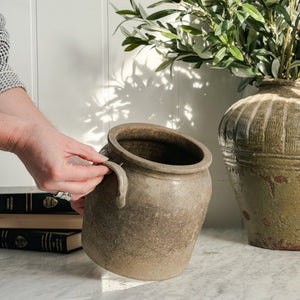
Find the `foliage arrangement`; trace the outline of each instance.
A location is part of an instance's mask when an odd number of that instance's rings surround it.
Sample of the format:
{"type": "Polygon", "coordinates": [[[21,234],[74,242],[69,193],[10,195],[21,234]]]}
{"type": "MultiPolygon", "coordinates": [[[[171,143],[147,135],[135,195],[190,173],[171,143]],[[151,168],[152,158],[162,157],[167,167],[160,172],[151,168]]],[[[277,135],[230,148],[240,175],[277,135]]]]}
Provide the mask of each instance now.
{"type": "Polygon", "coordinates": [[[118,26],[125,36],[122,45],[126,47],[124,51],[131,51],[141,46],[154,48],[164,59],[162,63],[155,71],[159,71],[168,67],[172,68],[176,61],[182,61],[192,63],[194,68],[200,68],[203,63],[207,63],[217,69],[227,69],[234,75],[243,78],[239,87],[240,91],[249,84],[259,85],[265,78],[276,78],[288,80],[298,80],[300,76],[300,45],[298,28],[300,19],[299,6],[300,1],[292,0],[208,0],[204,1],[198,0],[164,0],[153,3],[147,9],[133,0],[130,0],[131,9],[115,11],[125,19],[118,26]],[[122,25],[126,22],[132,22],[130,31],[122,25]]]}

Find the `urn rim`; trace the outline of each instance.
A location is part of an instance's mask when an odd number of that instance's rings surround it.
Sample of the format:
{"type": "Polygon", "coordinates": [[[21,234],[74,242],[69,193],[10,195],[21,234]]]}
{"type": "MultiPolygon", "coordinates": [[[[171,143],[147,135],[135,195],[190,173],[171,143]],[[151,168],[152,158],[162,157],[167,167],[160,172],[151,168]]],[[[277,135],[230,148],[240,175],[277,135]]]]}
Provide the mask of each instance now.
{"type": "Polygon", "coordinates": [[[164,173],[183,174],[187,174],[196,173],[208,169],[212,161],[212,156],[208,148],[197,140],[187,135],[175,130],[167,128],[163,126],[146,123],[126,123],[113,127],[108,134],[108,141],[117,155],[123,159],[140,167],[164,173]],[[147,133],[152,132],[158,140],[163,140],[163,135],[168,135],[177,140],[182,141],[194,147],[197,151],[201,152],[202,158],[199,162],[193,164],[181,165],[173,165],[152,161],[134,154],[124,148],[119,142],[120,139],[130,132],[141,132],[142,130],[147,133]]]}

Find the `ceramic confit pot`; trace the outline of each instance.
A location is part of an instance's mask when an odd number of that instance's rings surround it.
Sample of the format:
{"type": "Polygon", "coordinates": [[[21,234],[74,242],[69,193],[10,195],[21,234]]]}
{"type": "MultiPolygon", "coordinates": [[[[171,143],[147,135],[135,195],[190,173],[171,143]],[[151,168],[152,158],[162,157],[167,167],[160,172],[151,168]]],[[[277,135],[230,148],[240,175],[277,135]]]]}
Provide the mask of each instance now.
{"type": "Polygon", "coordinates": [[[83,248],[91,259],[103,268],[123,276],[141,280],[162,280],[176,276],[186,268],[205,217],[211,195],[211,179],[208,168],[212,160],[209,150],[203,145],[194,139],[176,131],[167,128],[149,124],[124,124],[110,130],[108,136],[108,143],[100,152],[110,158],[106,165],[113,170],[92,193],[86,197],[84,215],[82,237],[83,248]]]}
{"type": "Polygon", "coordinates": [[[292,81],[278,80],[264,81],[257,95],[248,97],[237,102],[226,112],[220,124],[219,131],[219,140],[225,160],[227,166],[248,234],[249,244],[270,249],[300,250],[300,84],[292,81]]]}

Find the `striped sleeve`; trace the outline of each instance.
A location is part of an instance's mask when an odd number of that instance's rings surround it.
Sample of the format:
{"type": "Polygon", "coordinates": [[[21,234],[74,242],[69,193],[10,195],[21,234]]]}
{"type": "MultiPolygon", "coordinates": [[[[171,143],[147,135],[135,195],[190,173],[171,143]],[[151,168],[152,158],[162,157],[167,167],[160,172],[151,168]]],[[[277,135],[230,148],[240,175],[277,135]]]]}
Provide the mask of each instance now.
{"type": "Polygon", "coordinates": [[[1,93],[9,89],[16,87],[21,87],[25,89],[24,85],[17,75],[8,64],[9,52],[10,45],[9,42],[9,35],[6,29],[5,28],[5,24],[6,24],[4,16],[0,13],[0,93],[1,93]]]}

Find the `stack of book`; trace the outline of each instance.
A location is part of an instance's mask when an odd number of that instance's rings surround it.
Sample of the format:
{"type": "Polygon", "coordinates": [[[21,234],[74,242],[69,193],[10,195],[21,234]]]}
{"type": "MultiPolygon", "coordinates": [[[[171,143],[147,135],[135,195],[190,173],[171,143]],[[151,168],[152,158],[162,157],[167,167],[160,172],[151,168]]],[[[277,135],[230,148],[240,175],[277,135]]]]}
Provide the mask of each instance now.
{"type": "Polygon", "coordinates": [[[68,253],[77,249],[81,248],[81,239],[82,217],[72,209],[69,202],[55,197],[52,194],[40,192],[34,193],[20,193],[0,194],[0,248],[32,250],[62,253],[68,253]]]}

